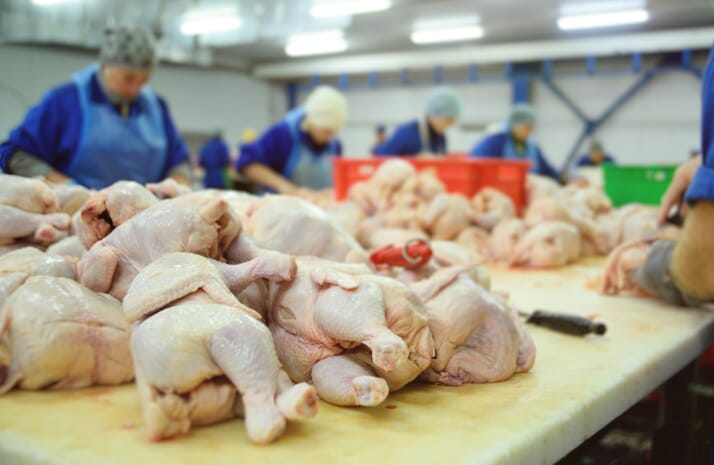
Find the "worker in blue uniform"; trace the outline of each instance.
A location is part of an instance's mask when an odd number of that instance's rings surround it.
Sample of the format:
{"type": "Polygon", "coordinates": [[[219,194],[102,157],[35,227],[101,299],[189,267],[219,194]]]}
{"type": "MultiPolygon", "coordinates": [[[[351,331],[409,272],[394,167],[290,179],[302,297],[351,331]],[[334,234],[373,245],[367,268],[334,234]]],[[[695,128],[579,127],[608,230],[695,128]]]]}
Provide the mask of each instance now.
{"type": "Polygon", "coordinates": [[[374,149],[374,154],[381,156],[407,156],[430,155],[445,155],[448,150],[446,134],[447,130],[452,127],[461,114],[462,108],[459,98],[451,89],[443,87],[432,91],[428,97],[426,104],[424,117],[410,121],[396,128],[393,134],[385,141],[374,149]]]}
{"type": "Polygon", "coordinates": [[[387,133],[386,129],[386,125],[382,124],[378,124],[375,129],[375,144],[373,145],[372,152],[374,153],[377,147],[378,147],[385,142],[387,133]]]}
{"type": "Polygon", "coordinates": [[[236,163],[236,169],[266,190],[287,194],[294,194],[301,189],[322,190],[332,186],[332,156],[341,156],[341,146],[335,135],[344,124],[347,116],[347,103],[345,98],[340,92],[329,86],[317,86],[307,98],[304,105],[288,113],[283,120],[274,124],[256,141],[241,146],[239,158],[236,163]]]}
{"type": "Polygon", "coordinates": [[[536,121],[536,114],[529,104],[517,104],[512,109],[504,129],[488,135],[478,142],[470,152],[471,157],[480,158],[496,158],[528,160],[532,162],[531,172],[537,174],[550,177],[556,180],[560,180],[560,173],[552,167],[537,144],[531,137],[536,121]]]}
{"type": "Polygon", "coordinates": [[[602,143],[597,140],[592,140],[589,147],[589,151],[580,157],[576,164],[577,167],[592,167],[599,166],[603,164],[615,164],[616,162],[613,156],[605,152],[602,143]]]}
{"type": "Polygon", "coordinates": [[[703,76],[701,133],[702,155],[688,160],[677,170],[672,183],[663,198],[659,218],[660,224],[664,223],[673,207],[678,206],[683,201],[688,204],[688,211],[680,237],[676,240],[659,241],[654,244],[644,264],[635,274],[635,280],[642,288],[659,297],[676,304],[697,305],[710,304],[714,302],[714,243],[711,237],[714,226],[714,49],[713,47],[703,76]]]}
{"type": "Polygon", "coordinates": [[[52,89],[29,111],[20,125],[10,132],[8,139],[0,145],[0,167],[4,172],[24,176],[42,176],[53,182],[72,182],[91,188],[101,189],[119,180],[133,180],[140,183],[157,182],[169,176],[187,185],[190,175],[187,147],[177,132],[165,101],[146,86],[156,62],[155,45],[150,33],[146,30],[126,27],[118,27],[107,30],[100,54],[99,63],[91,65],[73,75],[71,81],[52,89]]]}
{"type": "Polygon", "coordinates": [[[226,171],[230,166],[230,155],[228,146],[223,139],[221,131],[217,131],[204,143],[199,152],[199,164],[204,170],[204,178],[203,183],[205,188],[224,189],[230,186],[227,184],[228,178],[226,171]]]}

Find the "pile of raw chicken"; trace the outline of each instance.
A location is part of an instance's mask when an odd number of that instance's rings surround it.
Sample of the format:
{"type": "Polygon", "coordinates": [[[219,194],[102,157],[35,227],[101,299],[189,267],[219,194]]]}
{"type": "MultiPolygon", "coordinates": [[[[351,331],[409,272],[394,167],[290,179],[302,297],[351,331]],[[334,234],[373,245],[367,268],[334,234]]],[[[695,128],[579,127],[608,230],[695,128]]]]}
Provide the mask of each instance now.
{"type": "MultiPolygon", "coordinates": [[[[145,186],[125,180],[99,191],[0,174],[0,395],[16,389],[66,389],[135,382],[149,435],[156,440],[184,435],[193,427],[243,416],[248,436],[255,443],[268,443],[283,435],[287,422],[315,416],[318,398],[338,406],[375,406],[412,381],[453,385],[502,381],[533,367],[536,349],[505,294],[492,292],[484,261],[502,262],[512,266],[559,267],[588,254],[601,254],[656,233],[652,209],[634,206],[614,212],[602,193],[593,189],[564,189],[535,176],[529,180],[529,203],[521,220],[508,196],[487,188],[471,199],[446,193],[443,185],[429,172],[416,173],[409,163],[393,160],[383,163],[371,180],[354,185],[346,202],[273,195],[262,197],[227,191],[189,191],[170,180],[145,186]],[[416,237],[428,240],[434,252],[430,262],[417,270],[370,263],[370,251],[389,244],[401,244],[416,237]]],[[[631,249],[617,251],[617,279],[606,285],[626,287],[627,264],[637,260],[631,249]]]]}

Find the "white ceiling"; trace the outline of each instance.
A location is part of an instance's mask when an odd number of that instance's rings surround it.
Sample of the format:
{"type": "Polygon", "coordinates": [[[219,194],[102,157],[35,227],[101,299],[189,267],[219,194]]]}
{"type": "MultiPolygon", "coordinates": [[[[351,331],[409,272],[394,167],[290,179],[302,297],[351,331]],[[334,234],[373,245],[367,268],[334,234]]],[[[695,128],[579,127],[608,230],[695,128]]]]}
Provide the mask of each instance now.
{"type": "Polygon", "coordinates": [[[287,36],[294,33],[334,27],[344,28],[349,47],[348,51],[336,57],[377,53],[425,50],[454,50],[460,47],[584,37],[607,34],[682,29],[714,25],[714,14],[710,0],[393,0],[393,7],[387,11],[325,21],[311,18],[308,12],[314,0],[193,0],[79,0],[48,7],[37,7],[28,0],[0,0],[0,42],[35,42],[93,48],[98,46],[103,28],[109,23],[137,23],[151,27],[162,36],[162,55],[172,60],[251,67],[268,63],[300,60],[286,57],[283,50],[287,36]],[[556,20],[563,8],[592,6],[621,8],[629,2],[644,3],[651,14],[651,20],[645,25],[617,28],[605,31],[563,33],[556,28],[556,20]],[[211,46],[210,36],[201,37],[195,40],[181,35],[177,29],[182,15],[188,8],[234,4],[244,22],[237,33],[217,38],[233,40],[233,45],[211,46]],[[414,22],[426,20],[439,20],[465,16],[478,16],[486,36],[479,41],[448,45],[416,46],[408,40],[414,22]]]}

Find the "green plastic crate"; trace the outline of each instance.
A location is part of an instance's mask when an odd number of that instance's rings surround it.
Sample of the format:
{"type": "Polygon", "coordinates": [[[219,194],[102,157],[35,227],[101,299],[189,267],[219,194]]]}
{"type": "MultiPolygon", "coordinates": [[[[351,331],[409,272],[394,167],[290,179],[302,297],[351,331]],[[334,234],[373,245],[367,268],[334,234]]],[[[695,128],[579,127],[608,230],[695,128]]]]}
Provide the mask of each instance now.
{"type": "Polygon", "coordinates": [[[677,165],[660,165],[638,166],[631,165],[623,166],[602,164],[605,191],[611,200],[614,206],[618,207],[630,203],[640,203],[654,205],[658,204],[672,181],[677,165]]]}

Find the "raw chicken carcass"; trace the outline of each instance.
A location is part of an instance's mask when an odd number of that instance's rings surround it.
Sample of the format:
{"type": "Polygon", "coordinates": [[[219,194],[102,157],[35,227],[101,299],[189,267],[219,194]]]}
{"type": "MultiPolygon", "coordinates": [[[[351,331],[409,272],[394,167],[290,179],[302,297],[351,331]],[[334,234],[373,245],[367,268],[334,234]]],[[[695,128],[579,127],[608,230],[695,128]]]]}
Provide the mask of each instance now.
{"type": "Polygon", "coordinates": [[[121,304],[114,298],[92,292],[71,279],[45,276],[36,276],[30,278],[11,295],[5,303],[0,321],[0,395],[16,386],[22,389],[63,389],[80,388],[95,385],[115,385],[130,381],[134,377],[129,348],[129,326],[121,311],[121,304]]]}
{"type": "Polygon", "coordinates": [[[379,212],[378,216],[381,227],[394,228],[403,228],[420,230],[422,227],[422,219],[426,214],[429,205],[422,199],[416,195],[411,193],[400,193],[394,195],[391,203],[388,209],[379,212]]]}
{"type": "Polygon", "coordinates": [[[423,226],[433,239],[438,240],[451,240],[457,237],[465,228],[469,226],[473,217],[473,213],[469,201],[461,195],[457,194],[449,194],[443,193],[437,195],[431,202],[422,220],[423,226]]]}
{"type": "Polygon", "coordinates": [[[162,201],[143,211],[118,227],[109,235],[92,246],[83,256],[78,267],[80,282],[92,290],[108,293],[119,299],[123,299],[132,280],[143,267],[165,254],[172,252],[188,252],[219,260],[223,258],[224,252],[240,234],[240,223],[226,202],[206,194],[193,193],[162,201]]]}
{"type": "Polygon", "coordinates": [[[326,208],[326,212],[341,226],[343,230],[349,233],[353,238],[357,238],[359,234],[361,223],[365,218],[365,214],[361,208],[355,203],[350,201],[338,203],[332,203],[326,208]]]}
{"type": "MultiPolygon", "coordinates": [[[[366,181],[355,183],[350,189],[348,193],[348,199],[358,204],[367,215],[385,211],[391,206],[394,194],[400,191],[407,182],[417,177],[417,173],[414,167],[409,163],[396,157],[385,161],[380,165],[370,179],[366,181]]],[[[411,187],[416,188],[416,183],[412,180],[411,187]]]]}
{"type": "Polygon", "coordinates": [[[421,377],[431,382],[450,385],[460,385],[464,383],[479,383],[504,381],[516,373],[529,371],[535,362],[535,346],[530,336],[518,321],[517,314],[500,298],[488,292],[468,277],[468,267],[451,267],[440,270],[429,279],[412,284],[412,288],[426,305],[429,324],[435,343],[436,357],[421,377]]]}
{"type": "Polygon", "coordinates": [[[76,279],[76,266],[75,261],[61,256],[43,252],[33,247],[26,247],[6,254],[0,257],[0,274],[20,272],[28,276],[37,276],[42,275],[60,277],[64,277],[70,279],[76,279]]]}
{"type": "Polygon", "coordinates": [[[377,206],[378,210],[382,210],[390,204],[392,195],[396,192],[409,180],[417,176],[415,168],[409,163],[398,158],[391,158],[381,164],[369,181],[373,190],[372,193],[373,204],[377,206]]]}
{"type": "Polygon", "coordinates": [[[280,368],[269,330],[255,318],[255,312],[238,301],[228,288],[242,288],[254,278],[249,264],[225,265],[223,276],[208,259],[192,254],[176,253],[166,255],[144,268],[134,281],[123,303],[124,310],[131,321],[138,321],[132,333],[131,343],[138,389],[150,435],[154,439],[164,439],[187,433],[192,426],[211,424],[238,416],[244,416],[248,438],[257,443],[267,443],[279,438],[286,426],[286,421],[313,416],[316,412],[317,397],[313,388],[306,384],[294,385],[280,368]],[[224,282],[225,276],[230,276],[231,283],[224,282]]]}
{"type": "Polygon", "coordinates": [[[456,238],[456,242],[465,247],[469,250],[476,253],[483,253],[488,243],[490,236],[489,232],[477,226],[469,226],[460,233],[456,238]]]}
{"type": "Polygon", "coordinates": [[[486,245],[485,255],[490,261],[497,262],[508,262],[518,242],[528,229],[526,225],[522,220],[513,218],[506,220],[498,224],[494,229],[486,245]]]}
{"type": "Polygon", "coordinates": [[[0,312],[8,297],[23,283],[31,276],[47,276],[64,277],[70,279],[76,279],[76,264],[71,260],[58,256],[42,252],[32,247],[26,247],[4,255],[0,257],[0,312]]]}
{"type": "Polygon", "coordinates": [[[80,260],[86,250],[80,240],[78,236],[69,236],[55,243],[47,249],[47,253],[50,254],[75,258],[80,260]]]}
{"type": "Polygon", "coordinates": [[[600,215],[608,213],[612,210],[612,204],[608,196],[600,189],[589,187],[582,188],[570,187],[565,190],[572,205],[576,208],[592,217],[596,217],[600,215]]]}
{"type": "Polygon", "coordinates": [[[296,256],[313,256],[338,261],[354,261],[367,262],[368,258],[366,252],[354,238],[331,217],[319,208],[296,197],[277,195],[271,195],[262,199],[254,205],[244,226],[246,230],[255,240],[256,246],[296,256]]]}
{"type": "Polygon", "coordinates": [[[297,258],[298,272],[295,281],[269,285],[270,314],[269,323],[279,358],[292,380],[298,382],[312,380],[321,398],[338,405],[352,405],[371,406],[381,403],[392,389],[399,388],[416,377],[431,357],[431,345],[424,328],[421,303],[402,283],[392,279],[373,275],[365,265],[339,263],[308,257],[297,258]]]}
{"type": "Polygon", "coordinates": [[[189,187],[179,183],[171,178],[167,178],[159,183],[150,183],[146,185],[146,188],[157,198],[161,200],[173,198],[192,192],[189,187]]]}
{"type": "Polygon", "coordinates": [[[79,210],[86,202],[89,198],[91,191],[82,186],[78,185],[59,184],[52,187],[52,188],[56,195],[59,203],[59,211],[67,214],[71,216],[79,210]]]}
{"type": "Polygon", "coordinates": [[[70,217],[64,213],[51,213],[43,214],[30,212],[11,206],[0,204],[0,245],[12,244],[17,241],[24,241],[45,246],[53,243],[66,236],[70,228],[70,217]]]}
{"type": "Polygon", "coordinates": [[[0,205],[10,206],[29,213],[44,214],[59,212],[59,203],[56,195],[50,187],[44,182],[38,179],[27,178],[13,175],[0,174],[0,205]]]}
{"type": "Polygon", "coordinates": [[[510,262],[512,266],[522,266],[534,268],[545,268],[560,267],[577,260],[581,253],[581,239],[577,229],[568,223],[553,221],[539,224],[524,234],[517,244],[511,256],[510,262]]]}
{"type": "Polygon", "coordinates": [[[477,225],[489,231],[493,230],[497,224],[506,219],[514,218],[516,214],[515,206],[510,197],[495,189],[486,187],[482,189],[472,198],[471,202],[474,210],[473,215],[474,220],[477,225]]]}
{"type": "Polygon", "coordinates": [[[585,240],[590,241],[598,253],[606,254],[614,247],[612,234],[601,224],[597,222],[588,209],[584,208],[578,208],[565,198],[549,197],[542,197],[537,199],[530,204],[524,218],[525,222],[530,228],[544,222],[555,221],[568,223],[576,227],[585,240]]]}
{"type": "Polygon", "coordinates": [[[114,229],[127,221],[138,213],[150,207],[158,202],[157,198],[147,189],[134,181],[118,181],[110,186],[92,194],[81,209],[79,213],[78,220],[73,222],[74,230],[85,248],[89,249],[92,245],[110,234],[114,229]]]}
{"type": "Polygon", "coordinates": [[[532,174],[528,174],[526,181],[526,190],[527,204],[529,205],[537,199],[545,197],[558,197],[562,192],[562,188],[557,182],[548,177],[532,174]]]}

